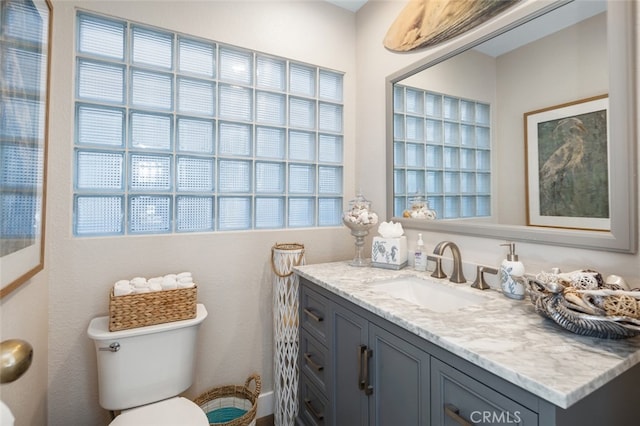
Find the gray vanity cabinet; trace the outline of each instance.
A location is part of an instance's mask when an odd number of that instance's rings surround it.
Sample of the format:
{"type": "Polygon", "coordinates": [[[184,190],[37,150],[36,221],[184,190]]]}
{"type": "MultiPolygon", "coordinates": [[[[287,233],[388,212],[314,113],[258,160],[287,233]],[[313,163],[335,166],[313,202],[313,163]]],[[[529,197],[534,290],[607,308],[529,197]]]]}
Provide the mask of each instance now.
{"type": "MultiPolygon", "coordinates": [[[[387,320],[384,308],[380,308],[379,315],[311,281],[300,277],[300,376],[298,425],[362,426],[423,426],[485,425],[556,426],[635,426],[639,424],[638,384],[640,380],[640,363],[583,396],[564,409],[493,373],[490,361],[480,358],[488,366],[483,368],[411,332],[400,325],[402,314],[395,313],[396,320],[387,320]]],[[[580,362],[580,354],[574,353],[567,358],[566,368],[572,368],[573,363],[580,362]]],[[[573,334],[565,334],[566,339],[574,339],[573,334]]],[[[540,365],[544,367],[546,359],[540,359],[540,365]]],[[[597,345],[601,341],[594,339],[592,344],[597,345]]]]}
{"type": "Polygon", "coordinates": [[[365,312],[356,313],[337,302],[324,297],[309,288],[303,280],[301,287],[300,315],[301,320],[300,369],[300,405],[298,423],[316,425],[430,425],[430,408],[429,354],[376,324],[376,317],[365,312]],[[312,334],[318,334],[319,328],[326,331],[323,345],[312,334]],[[320,360],[324,360],[320,368],[320,360]]]}

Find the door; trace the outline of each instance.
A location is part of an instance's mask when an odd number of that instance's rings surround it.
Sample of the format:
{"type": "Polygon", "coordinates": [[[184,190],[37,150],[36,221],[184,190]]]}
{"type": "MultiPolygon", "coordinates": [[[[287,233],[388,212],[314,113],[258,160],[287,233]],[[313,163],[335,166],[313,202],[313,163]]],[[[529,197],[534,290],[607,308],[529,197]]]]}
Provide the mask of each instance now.
{"type": "Polygon", "coordinates": [[[404,340],[373,324],[369,324],[369,341],[372,352],[370,371],[373,388],[373,392],[370,397],[370,415],[373,420],[372,425],[381,426],[414,425],[430,425],[430,355],[404,340]]]}
{"type": "Polygon", "coordinates": [[[365,378],[363,374],[365,365],[363,363],[364,353],[368,339],[368,321],[352,312],[334,304],[332,310],[334,329],[328,352],[333,355],[333,407],[334,425],[363,426],[368,425],[368,397],[363,388],[365,378]]]}

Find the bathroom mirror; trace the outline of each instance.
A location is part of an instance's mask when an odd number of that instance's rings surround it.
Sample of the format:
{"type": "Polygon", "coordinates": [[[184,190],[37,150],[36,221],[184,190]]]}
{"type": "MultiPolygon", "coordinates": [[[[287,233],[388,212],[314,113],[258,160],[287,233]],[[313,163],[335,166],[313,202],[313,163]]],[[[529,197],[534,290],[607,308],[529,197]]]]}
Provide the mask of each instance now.
{"type": "Polygon", "coordinates": [[[575,1],[526,2],[478,29],[440,48],[427,50],[421,60],[389,76],[386,83],[387,141],[387,214],[406,228],[618,252],[635,253],[637,248],[636,151],[637,138],[634,53],[635,43],[633,26],[636,4],[632,1],[575,1]],[[602,95],[608,98],[607,176],[602,188],[592,188],[594,192],[608,192],[610,224],[605,230],[528,225],[526,115],[602,95]],[[438,213],[437,221],[402,217],[403,209],[409,209],[413,195],[424,196],[438,213]],[[447,109],[456,106],[455,132],[447,131],[447,109]],[[434,136],[429,115],[435,112],[443,121],[434,125],[440,130],[434,136]],[[442,146],[433,148],[433,137],[442,139],[442,146]],[[468,111],[475,112],[478,122],[469,119],[468,111]],[[448,174],[449,165],[459,173],[448,174]],[[457,142],[447,141],[452,133],[457,142]]]}

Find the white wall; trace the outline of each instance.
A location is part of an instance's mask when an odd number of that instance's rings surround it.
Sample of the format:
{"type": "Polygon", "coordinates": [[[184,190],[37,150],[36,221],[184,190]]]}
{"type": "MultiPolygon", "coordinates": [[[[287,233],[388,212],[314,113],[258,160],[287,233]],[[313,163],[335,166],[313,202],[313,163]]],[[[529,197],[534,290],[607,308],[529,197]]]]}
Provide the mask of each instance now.
{"type": "Polygon", "coordinates": [[[347,258],[353,255],[353,239],[344,228],[238,232],[97,238],[76,238],[72,236],[74,22],[77,7],[321,66],[345,72],[345,197],[353,196],[355,141],[355,15],[328,3],[317,1],[292,0],[283,2],[263,1],[192,2],[188,1],[55,1],[54,6],[49,185],[48,258],[50,296],[49,301],[49,425],[104,425],[108,414],[98,406],[95,352],[85,332],[90,318],[107,313],[109,288],[115,280],[137,276],[152,276],[187,270],[191,271],[199,284],[198,300],[206,305],[209,315],[201,329],[197,380],[187,396],[195,396],[212,386],[242,382],[254,371],[262,376],[263,393],[273,389],[272,322],[272,275],[270,267],[270,249],[277,242],[299,242],[305,244],[307,261],[313,263],[347,258]]]}
{"type": "MultiPolygon", "coordinates": [[[[358,66],[357,91],[357,150],[358,166],[356,180],[383,218],[387,199],[386,198],[386,175],[385,78],[414,63],[436,54],[446,47],[440,46],[411,53],[397,54],[386,50],[381,43],[387,30],[403,8],[404,1],[374,1],[368,2],[357,14],[357,62],[358,66]]],[[[517,249],[528,272],[534,273],[557,266],[566,271],[583,268],[593,268],[605,274],[618,274],[640,287],[640,256],[636,255],[567,248],[528,243],[517,243],[517,249]]],[[[505,248],[498,245],[505,241],[491,239],[442,234],[421,231],[428,250],[442,240],[449,239],[455,241],[460,247],[465,261],[470,263],[464,267],[466,276],[472,280],[475,276],[475,263],[497,266],[506,255],[505,248]]],[[[417,231],[408,229],[409,249],[414,249],[417,238],[417,231]]],[[[451,43],[460,47],[464,40],[481,31],[476,29],[451,43]]],[[[507,14],[516,15],[526,4],[507,10],[507,14]]],[[[487,276],[488,281],[495,280],[494,276],[487,276]]],[[[636,23],[640,19],[640,14],[636,14],[636,23]]]]}

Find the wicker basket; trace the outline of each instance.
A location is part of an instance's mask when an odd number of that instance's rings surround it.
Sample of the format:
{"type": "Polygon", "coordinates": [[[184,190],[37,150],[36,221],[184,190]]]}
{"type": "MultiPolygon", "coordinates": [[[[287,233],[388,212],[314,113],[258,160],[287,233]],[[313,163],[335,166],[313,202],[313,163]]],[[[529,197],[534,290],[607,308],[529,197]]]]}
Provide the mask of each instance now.
{"type": "MultiPolygon", "coordinates": [[[[586,313],[584,307],[571,302],[566,298],[561,285],[542,282],[531,278],[528,282],[528,292],[536,311],[541,315],[550,319],[567,330],[580,335],[610,339],[622,339],[636,336],[640,334],[640,319],[625,316],[609,316],[596,310],[592,313],[586,313]]],[[[612,294],[620,293],[613,289],[612,294]]]]}
{"type": "Polygon", "coordinates": [[[119,296],[114,296],[112,288],[110,295],[109,308],[109,331],[116,331],[164,323],[195,318],[196,314],[197,286],[190,288],[178,289],[119,296]]]}
{"type": "Polygon", "coordinates": [[[244,386],[231,385],[214,388],[202,394],[192,401],[198,405],[206,412],[211,426],[254,426],[257,409],[257,400],[261,390],[261,379],[259,375],[253,373],[245,382],[244,386]],[[253,380],[255,388],[253,391],[249,388],[253,380]]]}

